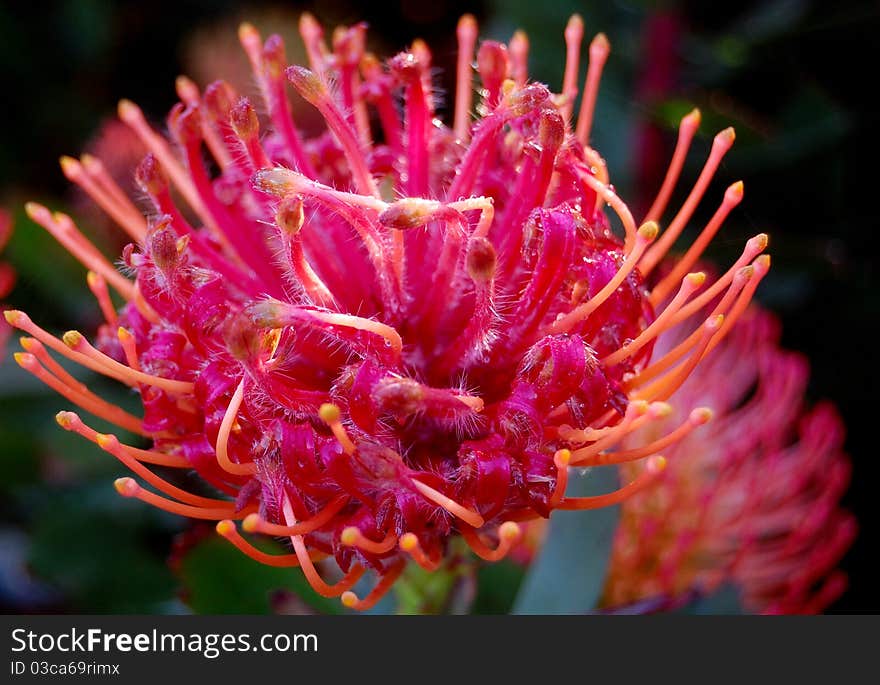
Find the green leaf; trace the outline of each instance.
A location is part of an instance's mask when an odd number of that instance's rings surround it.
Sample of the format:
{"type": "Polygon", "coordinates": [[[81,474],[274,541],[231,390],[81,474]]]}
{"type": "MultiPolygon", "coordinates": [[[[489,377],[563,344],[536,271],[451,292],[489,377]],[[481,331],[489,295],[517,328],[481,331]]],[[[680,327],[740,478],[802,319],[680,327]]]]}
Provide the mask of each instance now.
{"type": "MultiPolygon", "coordinates": [[[[595,607],[603,588],[614,534],[619,516],[619,505],[587,511],[555,511],[551,517],[545,542],[525,578],[513,608],[513,614],[573,614],[587,612],[595,607]]],[[[579,477],[573,473],[567,492],[567,496],[589,496],[607,493],[619,487],[616,467],[592,468],[588,474],[579,477]]]]}

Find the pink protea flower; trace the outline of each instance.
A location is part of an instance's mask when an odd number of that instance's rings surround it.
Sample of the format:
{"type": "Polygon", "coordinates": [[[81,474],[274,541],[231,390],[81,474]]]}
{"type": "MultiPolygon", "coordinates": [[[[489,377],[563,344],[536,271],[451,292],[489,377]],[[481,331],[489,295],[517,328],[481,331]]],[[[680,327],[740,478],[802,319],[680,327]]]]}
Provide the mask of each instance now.
{"type": "MultiPolygon", "coordinates": [[[[805,410],[803,398],[809,373],[806,359],[779,348],[779,325],[773,316],[753,305],[708,360],[701,364],[672,398],[678,412],[688,414],[690,423],[703,421],[706,404],[715,408],[716,418],[706,430],[691,432],[668,449],[670,465],[652,489],[635,495],[622,504],[622,520],[616,534],[604,603],[613,606],[661,595],[679,596],[692,588],[709,593],[726,581],[735,584],[747,611],[767,613],[820,613],[845,589],[846,576],[834,568],[855,537],[855,519],[839,507],[839,499],[849,483],[850,465],[842,450],[844,428],[833,406],[826,402],[805,410]]],[[[669,352],[682,341],[672,333],[659,337],[657,353],[669,352]]],[[[652,436],[633,434],[625,440],[635,446],[652,436]]],[[[625,465],[628,477],[639,467],[625,465]]],[[[664,431],[660,423],[650,431],[664,431]]]]}
{"type": "Polygon", "coordinates": [[[528,39],[519,32],[508,46],[485,40],[476,52],[481,98],[471,118],[477,28],[469,15],[459,22],[458,77],[451,128],[436,119],[429,49],[420,41],[384,64],[364,51],[365,26],[336,29],[330,50],[316,21],[306,14],[299,25],[312,68],[287,65],[283,43],[244,24],[239,35],[262,93],[271,129],[262,136],[254,104],[220,80],[201,91],[189,80],[177,81],[180,97],[168,118],[169,139],[154,131],[134,103],[121,102],[118,114],[150,150],[135,174],[152,207],[146,220],[100,166],[65,158],[65,170],[134,240],[122,256],[133,280],[115,270],[65,216],[31,203],[28,214],[54,235],[90,270],[89,281],[107,320],[93,345],[74,330],[57,339],[20,312],[8,312],[7,320],[30,335],[17,361],[78,406],[150,441],[150,449],[137,448],[95,431],[72,412],[60,412],[58,421],[118,458],[155,491],[128,477],[116,481],[119,493],[186,516],[219,521],[218,531],[246,554],[271,565],[300,566],[315,590],[361,610],[371,606],[389,589],[409,559],[431,570],[441,563],[451,536],[461,536],[483,559],[498,560],[510,550],[522,521],[549,516],[554,509],[589,509],[618,502],[654,482],[666,462],[657,452],[672,439],[647,440],[634,450],[608,453],[606,448],[673,411],[667,401],[743,311],[767,269],[766,236],[756,236],[728,272],[705,287],[704,273],[687,273],[743,193],[735,184],[677,269],[650,291],[644,282],[689,221],[734,137],[731,128],[718,134],[696,185],[659,240],[656,221],[667,205],[700,120],[696,111],[684,118],[675,155],[656,202],[640,226],[613,189],[602,157],[588,145],[599,80],[610,47],[602,34],[592,41],[581,110],[573,117],[584,23],[574,16],[565,31],[567,62],[560,96],[527,78],[528,39]],[[616,492],[593,498],[566,498],[568,468],[628,459],[645,462],[639,475],[616,492]],[[137,389],[143,400],[144,418],[135,417],[95,396],[51,359],[46,348],[137,389]],[[185,491],[148,469],[150,464],[193,469],[220,494],[212,498],[185,491]],[[292,119],[287,83],[322,115],[327,130],[307,138],[292,119]],[[694,333],[683,355],[652,360],[653,343],[662,331],[686,322],[694,333]],[[294,554],[272,557],[256,549],[237,531],[236,519],[245,531],[290,537],[294,554]],[[368,568],[380,577],[373,591],[361,599],[349,590],[368,568]],[[344,576],[330,585],[313,562],[332,555],[344,576]],[[117,314],[109,301],[108,285],[128,301],[117,314]],[[183,197],[194,222],[171,200],[170,185],[183,197]],[[622,238],[613,233],[606,206],[620,221],[622,238]],[[721,297],[707,317],[701,309],[721,297]]]}

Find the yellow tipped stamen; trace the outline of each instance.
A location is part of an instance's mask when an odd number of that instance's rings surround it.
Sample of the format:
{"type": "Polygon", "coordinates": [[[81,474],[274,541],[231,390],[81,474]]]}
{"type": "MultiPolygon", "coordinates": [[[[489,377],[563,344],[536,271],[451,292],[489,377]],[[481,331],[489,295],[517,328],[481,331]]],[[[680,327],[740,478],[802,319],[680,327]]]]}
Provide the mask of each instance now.
{"type": "Polygon", "coordinates": [[[607,38],[603,33],[598,33],[592,41],[589,48],[589,64],[584,86],[582,100],[576,128],[576,138],[581,144],[586,146],[589,142],[601,76],[610,51],[610,44],[607,38]]]}
{"type": "Polygon", "coordinates": [[[454,516],[475,528],[479,529],[485,524],[484,520],[480,514],[461,505],[447,496],[414,478],[410,481],[416,489],[427,499],[433,502],[454,516]]]}
{"type": "Polygon", "coordinates": [[[118,115],[121,121],[126,124],[157,159],[165,172],[189,205],[198,215],[202,222],[218,236],[220,232],[211,214],[207,210],[202,201],[185,168],[179,161],[164,138],[155,132],[147,122],[140,108],[129,100],[121,100],[118,105],[118,115]]]}
{"type": "Polygon", "coordinates": [[[129,331],[120,326],[117,331],[117,336],[124,353],[129,366],[136,371],[141,371],[137,355],[136,344],[134,338],[129,331]]]}
{"type": "Polygon", "coordinates": [[[12,356],[18,364],[56,392],[72,403],[98,417],[136,434],[144,436],[148,436],[143,427],[142,421],[121,409],[117,406],[109,403],[88,391],[81,389],[81,383],[76,387],[69,386],[50,373],[44,368],[35,355],[28,353],[16,353],[12,356]]]}
{"type": "Polygon", "coordinates": [[[31,219],[45,229],[87,269],[100,274],[127,300],[133,299],[134,290],[132,282],[120,275],[106,258],[79,231],[70,217],[62,214],[53,214],[45,207],[33,202],[28,202],[25,206],[26,212],[31,219]]]}
{"type": "Polygon", "coordinates": [[[48,352],[41,342],[39,342],[36,338],[22,337],[19,342],[24,350],[34,355],[46,369],[63,383],[73,389],[83,392],[88,392],[88,387],[83,383],[77,380],[62,367],[48,352]]]}
{"type": "MultiPolygon", "coordinates": [[[[120,449],[126,453],[129,457],[140,462],[173,468],[191,468],[191,465],[185,458],[152,450],[143,450],[118,442],[120,449]]],[[[56,416],[57,423],[66,430],[73,431],[97,445],[99,433],[84,423],[81,418],[73,412],[61,411],[56,416]]]]}
{"type": "Polygon", "coordinates": [[[548,329],[551,334],[566,333],[574,326],[587,318],[612,295],[634,269],[644,252],[657,235],[659,229],[655,223],[648,222],[639,228],[634,246],[613,278],[592,298],[556,320],[548,329]]]}
{"type": "Polygon", "coordinates": [[[351,591],[347,591],[342,594],[341,601],[345,607],[359,611],[363,611],[368,610],[375,606],[388,592],[399,577],[405,568],[406,563],[402,558],[390,566],[381,577],[379,581],[370,593],[363,600],[359,599],[355,593],[351,591]]]}
{"type": "Polygon", "coordinates": [[[108,324],[112,326],[116,326],[118,320],[115,308],[110,297],[106,281],[100,274],[90,270],[87,274],[87,284],[97,301],[104,317],[108,324]]]}
{"type": "Polygon", "coordinates": [[[631,356],[670,327],[672,318],[683,306],[695,291],[702,287],[706,277],[704,272],[689,273],[682,281],[678,293],[659,316],[633,340],[623,346],[618,350],[601,360],[602,364],[609,367],[618,364],[625,359],[631,356]]]}
{"type": "Polygon", "coordinates": [[[769,271],[771,259],[769,255],[761,255],[753,262],[754,272],[754,277],[745,285],[717,335],[710,342],[703,356],[710,353],[726,336],[749,305],[760,282],[769,271]]]}
{"type": "Polygon", "coordinates": [[[716,135],[713,144],[710,154],[692,190],[679,211],[666,230],[657,242],[645,256],[640,266],[643,275],[647,276],[671,248],[698,206],[722,159],[732,146],[736,135],[731,127],[716,135]]]}
{"type": "Polygon", "coordinates": [[[60,160],[60,165],[66,178],[79,187],[104,211],[135,240],[142,241],[146,233],[146,221],[126,196],[123,201],[112,191],[104,187],[108,184],[116,185],[103,168],[102,164],[94,157],[83,157],[89,160],[89,166],[87,170],[84,164],[72,157],[62,156],[60,160]]]}
{"type": "Polygon", "coordinates": [[[243,400],[244,394],[244,378],[239,383],[228,405],[219,430],[215,450],[219,466],[226,472],[240,476],[249,476],[256,473],[256,465],[252,463],[240,464],[231,461],[228,454],[228,440],[243,400]]]}
{"type": "Polygon", "coordinates": [[[707,351],[709,344],[720,328],[725,319],[724,315],[719,315],[710,319],[703,325],[700,341],[686,362],[653,383],[639,390],[636,394],[639,398],[652,400],[666,400],[684,383],[707,351]]]}
{"type": "Polygon", "coordinates": [[[663,278],[651,291],[650,302],[654,306],[663,301],[672,289],[696,262],[703,253],[733,208],[741,202],[743,195],[743,183],[740,181],[730,186],[725,193],[723,202],[698,237],[691,245],[685,254],[676,264],[672,271],[663,278]]]}
{"type": "Polygon", "coordinates": [[[456,85],[454,119],[453,130],[456,138],[465,142],[469,136],[473,89],[473,62],[478,30],[477,23],[473,15],[465,14],[459,20],[456,31],[458,46],[456,73],[456,85]]]}
{"type": "MultiPolygon", "coordinates": [[[[698,344],[702,335],[702,327],[695,330],[691,335],[661,357],[653,362],[624,383],[624,390],[628,391],[653,379],[675,364],[698,344]]],[[[739,269],[729,288],[706,320],[707,321],[719,314],[726,314],[746,283],[753,277],[754,268],[750,265],[739,269]]]]}
{"type": "Polygon", "coordinates": [[[564,498],[557,507],[564,510],[583,510],[599,508],[618,504],[634,494],[650,486],[666,468],[666,459],[658,455],[648,459],[645,469],[631,482],[619,489],[608,494],[590,497],[564,498]]]}
{"type": "Polygon", "coordinates": [[[368,553],[380,555],[388,552],[394,548],[397,544],[397,535],[392,531],[388,532],[382,541],[376,542],[364,536],[358,528],[354,526],[349,526],[344,529],[340,536],[340,540],[345,546],[356,547],[368,553]]]}
{"type": "Polygon", "coordinates": [[[557,470],[557,476],[553,494],[550,499],[550,507],[554,509],[560,500],[564,497],[568,482],[568,469],[572,456],[570,449],[560,449],[554,455],[554,464],[557,470]]]}
{"type": "Polygon", "coordinates": [[[712,285],[686,305],[673,317],[672,326],[680,323],[701,310],[715,298],[733,281],[739,272],[766,249],[769,241],[767,234],[759,234],[748,240],[742,254],[723,276],[718,279],[712,285]]]}
{"type": "Polygon", "coordinates": [[[262,50],[263,42],[260,34],[254,26],[248,22],[244,22],[239,25],[238,32],[239,41],[250,62],[252,72],[259,78],[262,72],[262,50]]]}
{"type": "MultiPolygon", "coordinates": [[[[235,509],[235,502],[204,497],[193,494],[179,488],[160,477],[148,469],[141,463],[129,455],[122,447],[115,435],[96,433],[95,441],[101,449],[115,457],[129,469],[159,491],[183,503],[201,508],[214,509],[228,508],[230,512],[235,509]]],[[[80,433],[86,427],[79,422],[74,421],[68,429],[80,433]]]]}
{"type": "MultiPolygon", "coordinates": [[[[357,564],[353,564],[348,572],[335,584],[327,584],[320,576],[311,559],[301,535],[294,535],[290,538],[304,575],[311,586],[319,595],[326,597],[336,597],[353,587],[363,574],[365,569],[357,564]]],[[[290,526],[295,526],[297,522],[289,500],[285,494],[282,504],[282,512],[286,523],[290,526]]]]}
{"type": "Polygon", "coordinates": [[[339,443],[341,444],[345,453],[350,455],[354,454],[357,448],[355,444],[348,435],[341,421],[341,412],[338,406],[330,403],[325,403],[320,406],[319,411],[319,416],[329,427],[339,443]]]}
{"type": "Polygon", "coordinates": [[[184,504],[167,499],[143,488],[132,478],[126,477],[115,480],[114,486],[119,494],[125,497],[138,499],[157,508],[185,517],[208,520],[238,519],[250,512],[254,507],[249,507],[240,512],[235,512],[232,507],[205,508],[184,504]]]}
{"type": "Polygon", "coordinates": [[[258,514],[249,515],[242,521],[242,527],[245,532],[252,533],[261,533],[269,535],[280,536],[304,535],[319,529],[331,520],[339,513],[349,500],[348,495],[342,495],[328,503],[325,507],[310,518],[299,522],[294,526],[290,526],[274,524],[261,519],[258,514]]]}
{"type": "Polygon", "coordinates": [[[566,58],[562,88],[562,93],[564,100],[559,110],[566,124],[570,121],[575,99],[578,92],[577,85],[581,48],[584,32],[584,24],[582,19],[579,15],[575,14],[570,17],[564,33],[566,48],[566,58]]]}
{"type": "Polygon", "coordinates": [[[655,417],[650,412],[650,406],[647,401],[635,400],[628,405],[624,415],[620,422],[590,446],[575,450],[571,454],[571,465],[576,466],[615,444],[626,435],[636,430],[647,421],[655,417]]]}
{"type": "Polygon", "coordinates": [[[641,447],[629,450],[601,453],[582,464],[586,466],[593,466],[617,464],[634,461],[657,453],[682,440],[696,428],[708,422],[712,417],[712,411],[707,408],[699,408],[692,411],[687,420],[668,434],[641,447]]]}
{"type": "Polygon", "coordinates": [[[399,540],[399,545],[400,549],[410,555],[417,564],[424,569],[430,571],[436,570],[442,562],[441,558],[434,560],[430,559],[421,546],[418,538],[414,533],[408,532],[401,536],[399,540]]]}
{"type": "MultiPolygon", "coordinates": [[[[300,566],[298,557],[294,554],[270,554],[259,550],[241,536],[232,520],[225,519],[217,523],[216,529],[219,534],[226,539],[244,554],[258,562],[267,566],[287,568],[300,566]]],[[[313,550],[310,554],[312,561],[320,561],[328,555],[313,550]]]]}
{"type": "Polygon", "coordinates": [[[528,64],[529,42],[527,35],[522,30],[517,30],[513,35],[509,44],[509,54],[511,65],[511,73],[517,88],[522,88],[526,83],[528,79],[528,64]]]}
{"type": "Polygon", "coordinates": [[[505,557],[522,534],[520,526],[516,522],[507,521],[498,528],[498,544],[494,549],[486,545],[475,530],[466,526],[461,527],[461,534],[472,551],[481,558],[490,562],[497,562],[505,557]]]}
{"type": "Polygon", "coordinates": [[[645,221],[659,221],[665,210],[685,163],[693,139],[700,125],[701,117],[700,110],[695,108],[681,120],[678,134],[678,138],[671,162],[667,170],[666,175],[657,196],[645,217],[645,221]]]}
{"type": "Polygon", "coordinates": [[[64,344],[78,353],[92,360],[98,364],[99,368],[94,369],[98,372],[131,386],[141,383],[159,388],[168,392],[187,395],[194,391],[194,386],[192,382],[168,379],[145,373],[120,363],[93,347],[82,334],[76,331],[69,331],[64,334],[63,339],[64,344]]]}

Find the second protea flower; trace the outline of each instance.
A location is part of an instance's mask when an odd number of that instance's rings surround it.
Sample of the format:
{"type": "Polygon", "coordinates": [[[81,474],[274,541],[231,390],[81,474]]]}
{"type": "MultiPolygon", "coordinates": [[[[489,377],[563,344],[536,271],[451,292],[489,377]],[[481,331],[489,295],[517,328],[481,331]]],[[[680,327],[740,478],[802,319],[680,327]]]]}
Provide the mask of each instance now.
{"type": "Polygon", "coordinates": [[[117,272],[65,216],[31,204],[27,211],[90,269],[89,281],[107,320],[93,345],[73,330],[58,340],[19,312],[8,313],[9,322],[29,334],[18,362],[80,407],[150,441],[146,450],[96,432],[70,411],[58,415],[59,424],[93,441],[131,468],[136,477],[117,480],[119,492],[181,515],[219,521],[218,531],[244,552],[268,564],[300,566],[315,590],[361,610],[370,607],[389,589],[410,558],[429,570],[441,564],[451,537],[461,535],[479,557],[503,558],[519,534],[518,522],[550,515],[554,509],[589,509],[617,502],[650,484],[666,464],[659,452],[709,418],[704,411],[670,434],[625,451],[607,451],[623,438],[672,411],[666,401],[742,313],[769,264],[763,234],[749,241],[739,261],[712,283],[690,270],[742,193],[741,183],[730,187],[713,219],[674,270],[649,292],[644,280],[686,227],[734,137],[731,129],[718,134],[697,184],[658,240],[658,226],[699,123],[698,111],[685,117],[669,174],[649,215],[639,222],[613,190],[602,158],[587,143],[608,42],[601,34],[592,43],[580,112],[573,114],[583,26],[576,16],[566,28],[567,63],[560,95],[527,79],[528,39],[518,33],[508,47],[488,40],[476,50],[477,26],[470,16],[459,22],[458,82],[451,128],[436,119],[429,52],[421,41],[384,64],[364,51],[364,27],[339,28],[328,50],[317,22],[305,15],[300,25],[311,67],[287,66],[282,42],[244,25],[239,33],[263,96],[269,131],[264,133],[254,105],[221,80],[201,91],[184,77],[177,84],[181,99],[168,116],[169,139],[154,131],[134,104],[122,102],[119,115],[150,151],[135,173],[151,204],[146,220],[95,158],[62,160],[66,175],[90,194],[134,240],[122,255],[133,280],[117,272]],[[620,490],[593,498],[565,497],[569,467],[641,460],[645,468],[620,490]],[[139,391],[145,415],[137,418],[97,397],[54,362],[46,347],[139,391]],[[209,497],[182,490],[150,470],[150,464],[195,469],[219,494],[209,497]],[[308,137],[294,124],[287,84],[321,113],[327,130],[308,137]],[[294,553],[274,558],[256,549],[237,531],[236,519],[245,531],[289,537],[294,553]],[[675,357],[650,358],[657,335],[679,324],[694,332],[675,357]],[[379,576],[375,589],[361,599],[350,590],[368,568],[379,576]],[[343,576],[330,584],[314,561],[333,556],[343,576]],[[117,314],[109,300],[108,285],[128,302],[117,314]],[[481,95],[472,119],[474,57],[481,95]],[[621,238],[613,232],[605,207],[619,220],[621,238]]]}

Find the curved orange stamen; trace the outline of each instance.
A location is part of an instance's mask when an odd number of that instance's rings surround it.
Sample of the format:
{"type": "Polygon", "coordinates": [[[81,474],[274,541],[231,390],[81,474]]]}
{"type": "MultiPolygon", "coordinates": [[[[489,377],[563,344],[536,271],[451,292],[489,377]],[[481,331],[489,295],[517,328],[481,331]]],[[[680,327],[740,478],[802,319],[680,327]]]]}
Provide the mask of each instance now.
{"type": "Polygon", "coordinates": [[[475,530],[464,525],[460,531],[467,544],[476,555],[489,562],[497,562],[504,558],[509,552],[522,533],[520,526],[512,521],[507,521],[498,528],[498,545],[493,549],[486,545],[475,530]]]}
{"type": "Polygon", "coordinates": [[[413,485],[424,497],[465,522],[475,528],[481,528],[484,524],[484,519],[476,512],[461,505],[447,496],[412,477],[411,481],[413,485]]]}
{"type": "Polygon", "coordinates": [[[359,599],[355,593],[351,591],[347,591],[342,594],[341,599],[342,603],[347,607],[359,611],[365,611],[375,606],[387,593],[399,577],[405,568],[406,564],[405,560],[401,559],[392,565],[381,577],[379,581],[370,593],[363,599],[359,599]]]}
{"type": "Polygon", "coordinates": [[[250,533],[257,532],[270,535],[281,536],[304,535],[320,528],[331,520],[346,504],[349,500],[348,495],[342,495],[331,501],[320,511],[310,518],[299,522],[293,526],[275,524],[265,521],[256,514],[252,514],[245,518],[242,524],[243,530],[250,533]]]}
{"type": "Polygon", "coordinates": [[[616,491],[603,495],[589,497],[565,498],[559,503],[558,508],[565,510],[584,510],[605,507],[620,503],[632,495],[644,489],[653,483],[666,467],[666,459],[661,456],[650,457],[644,470],[632,481],[616,491]]]}
{"type": "Polygon", "coordinates": [[[256,471],[256,465],[252,463],[242,464],[233,462],[229,459],[228,450],[228,440],[243,400],[244,392],[244,378],[239,383],[228,405],[219,430],[215,450],[218,463],[223,470],[234,475],[245,476],[253,475],[256,471]]]}

